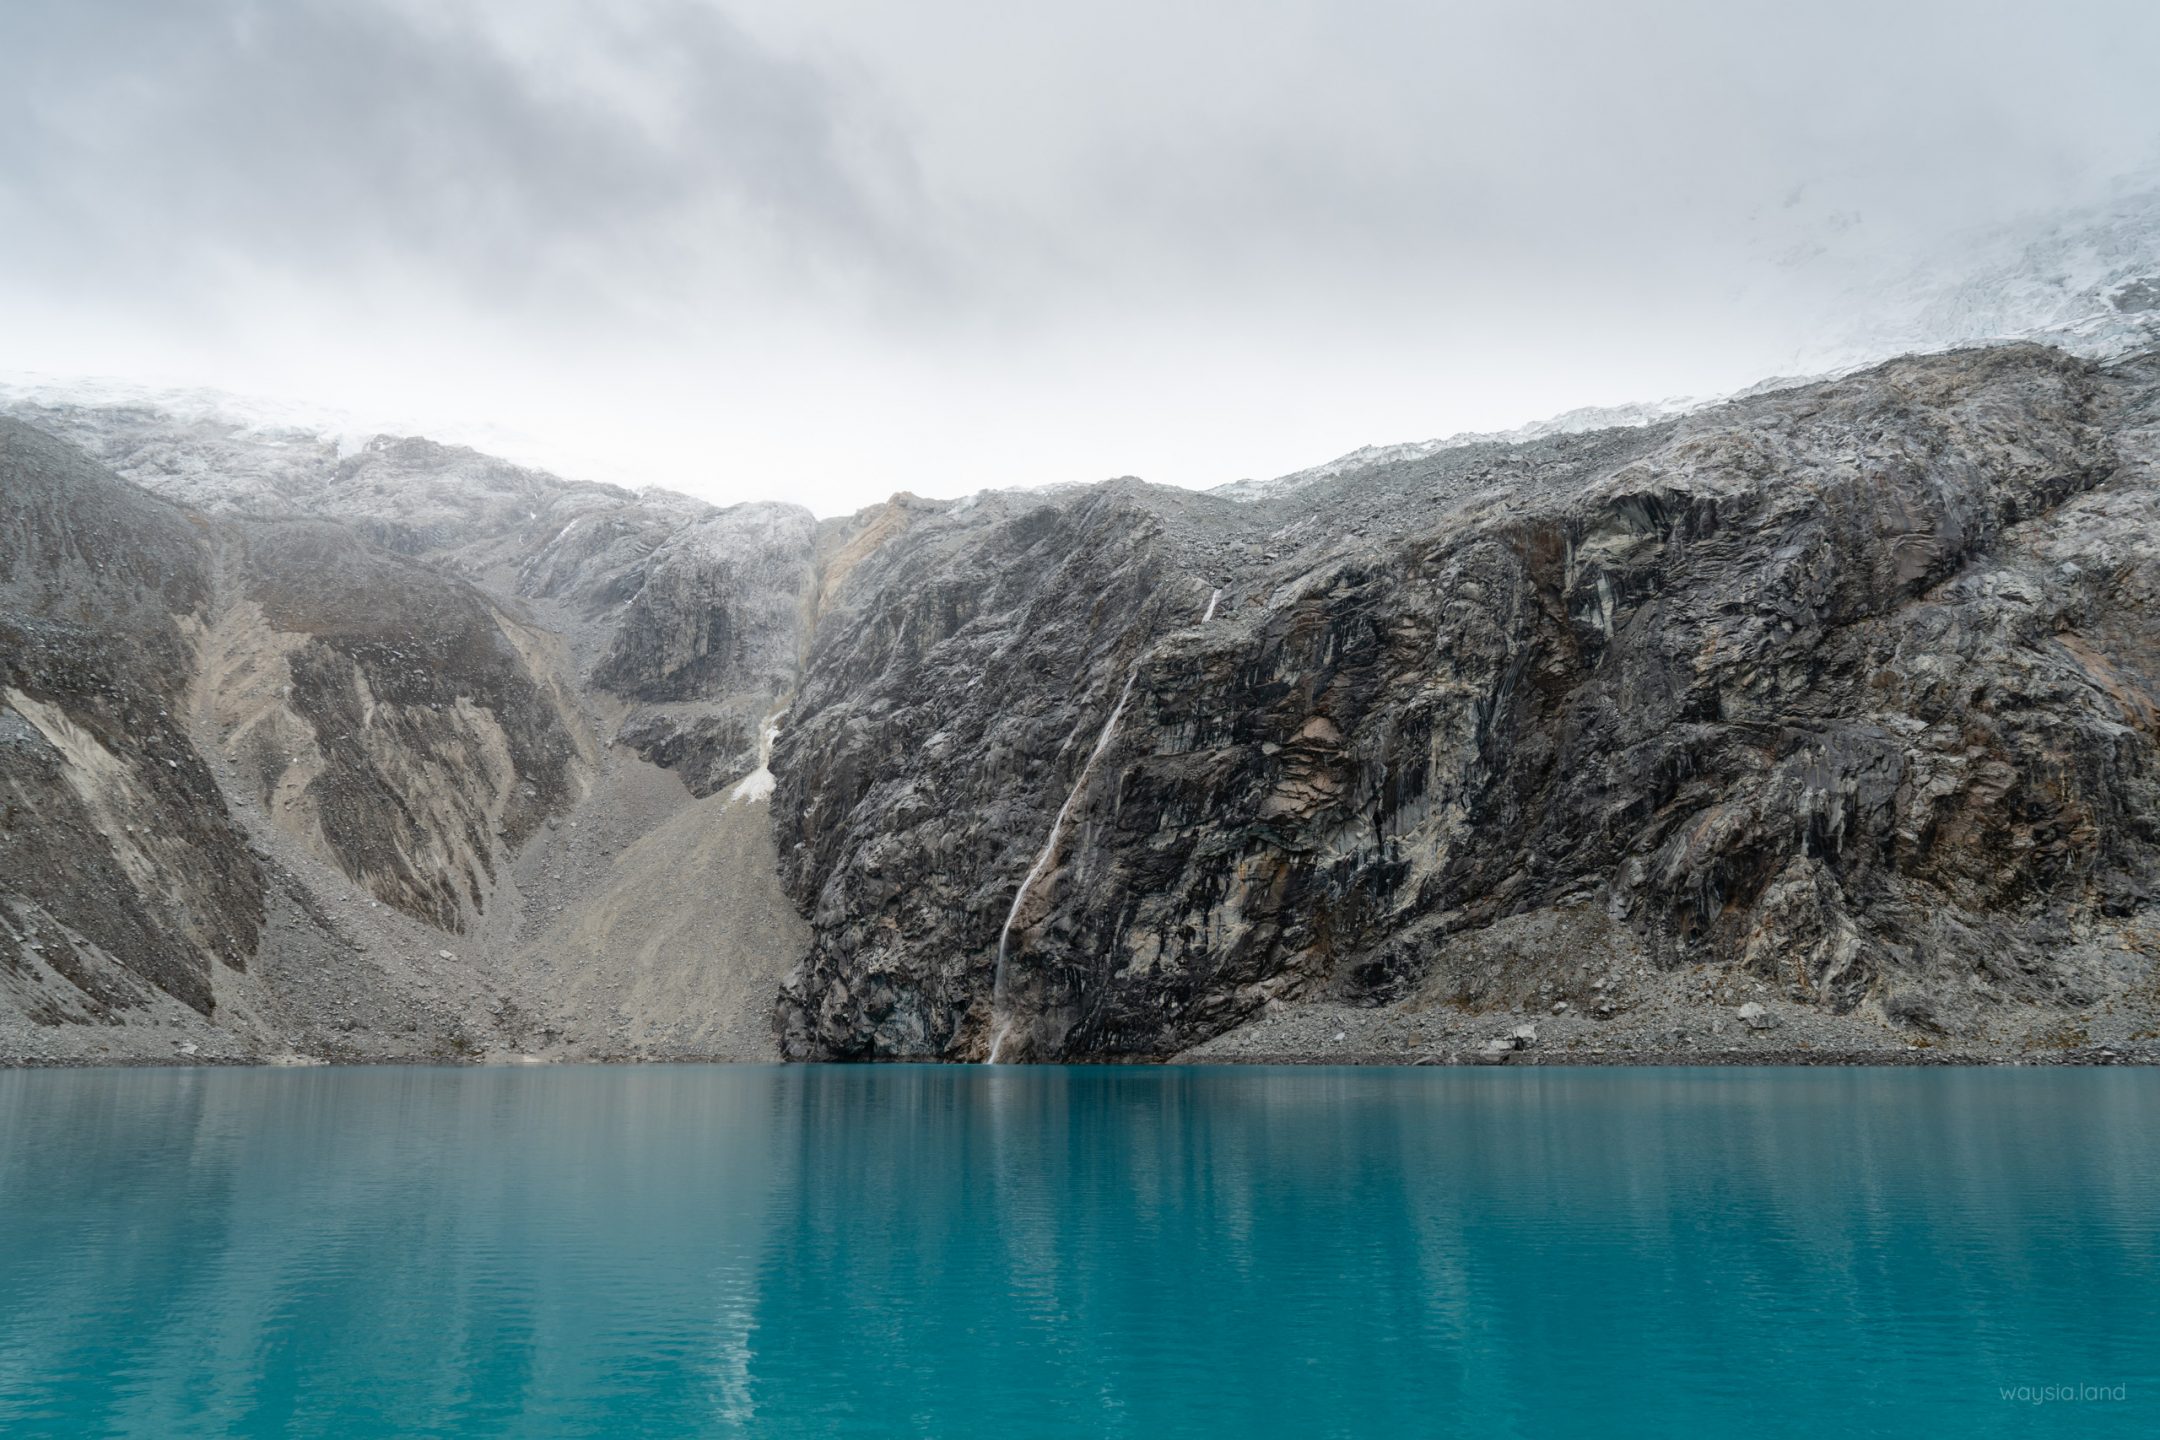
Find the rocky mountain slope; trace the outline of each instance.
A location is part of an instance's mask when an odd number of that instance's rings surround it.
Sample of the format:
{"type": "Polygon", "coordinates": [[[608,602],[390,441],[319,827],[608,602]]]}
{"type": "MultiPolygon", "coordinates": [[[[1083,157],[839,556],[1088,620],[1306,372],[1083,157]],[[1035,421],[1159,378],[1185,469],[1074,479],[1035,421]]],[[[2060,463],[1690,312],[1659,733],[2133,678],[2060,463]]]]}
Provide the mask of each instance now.
{"type": "Polygon", "coordinates": [[[963,550],[937,525],[863,575],[885,598],[822,633],[779,756],[781,849],[815,937],[783,1010],[791,1054],[981,1056],[1011,1027],[1007,1056],[1170,1054],[1292,1001],[1618,1011],[1637,976],[1703,965],[1802,1005],[1940,1032],[1977,1030],[1999,1005],[2079,1009],[2150,984],[2159,809],[2151,362],[2107,370],[2031,348],[1915,360],[1649,427],[1508,447],[1461,447],[1243,507],[1113,485],[1075,504],[997,517],[963,550]]]}
{"type": "Polygon", "coordinates": [[[986,1059],[1515,1054],[2146,1053],[2160,1013],[2160,356],[2096,360],[2029,345],[1940,354],[1617,428],[1383,452],[1289,487],[1203,494],[1138,483],[888,503],[843,519],[577,484],[417,440],[338,443],[140,410],[20,403],[0,426],[0,856],[0,1049],[18,1058],[474,1055],[986,1059]]]}
{"type": "Polygon", "coordinates": [[[381,440],[351,455],[301,437],[129,410],[30,407],[30,423],[0,419],[0,665],[5,665],[2,851],[0,1051],[31,1059],[310,1055],[340,1057],[505,1053],[771,1055],[767,1010],[802,923],[779,893],[763,807],[705,796],[760,764],[755,724],[793,684],[815,524],[789,507],[713,507],[566,482],[423,441],[381,440]],[[619,946],[623,912],[647,935],[680,934],[683,977],[641,996],[637,945],[619,946]],[[659,834],[705,860],[658,903],[629,903],[664,870],[635,846],[659,834]],[[681,999],[716,992],[758,1018],[685,1016],[681,999]],[[692,783],[639,758],[640,747],[664,754],[692,783]],[[756,975],[757,1002],[735,996],[756,975]]]}

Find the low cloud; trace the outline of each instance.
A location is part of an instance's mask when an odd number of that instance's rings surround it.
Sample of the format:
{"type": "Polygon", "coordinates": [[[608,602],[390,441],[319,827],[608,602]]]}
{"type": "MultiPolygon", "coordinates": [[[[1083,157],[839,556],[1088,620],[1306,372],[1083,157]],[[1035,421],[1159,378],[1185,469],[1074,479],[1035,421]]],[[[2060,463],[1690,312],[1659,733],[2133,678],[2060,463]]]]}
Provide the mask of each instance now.
{"type": "Polygon", "coordinates": [[[1732,387],[1805,362],[1882,284],[1970,228],[2101,197],[2160,160],[2160,91],[2145,72],[2160,47],[2160,9],[2132,0],[1905,0],[1411,3],[1407,0],[1106,0],[1070,7],[921,0],[15,0],[0,17],[0,370],[88,370],[300,391],[337,406],[444,427],[462,414],[525,433],[529,458],[727,495],[793,493],[835,509],[905,486],[934,493],[1132,472],[1188,484],[1287,470],[1361,444],[1512,424],[1570,407],[1732,387]]]}
{"type": "Polygon", "coordinates": [[[934,284],[937,264],[915,240],[904,144],[812,67],[762,48],[716,8],[688,0],[573,11],[563,54],[518,48],[481,14],[455,5],[418,8],[327,0],[31,0],[0,17],[0,130],[15,137],[0,173],[10,266],[159,305],[261,272],[324,285],[404,276],[489,305],[554,307],[653,303],[670,291],[707,303],[781,273],[806,286],[884,272],[934,284]]]}

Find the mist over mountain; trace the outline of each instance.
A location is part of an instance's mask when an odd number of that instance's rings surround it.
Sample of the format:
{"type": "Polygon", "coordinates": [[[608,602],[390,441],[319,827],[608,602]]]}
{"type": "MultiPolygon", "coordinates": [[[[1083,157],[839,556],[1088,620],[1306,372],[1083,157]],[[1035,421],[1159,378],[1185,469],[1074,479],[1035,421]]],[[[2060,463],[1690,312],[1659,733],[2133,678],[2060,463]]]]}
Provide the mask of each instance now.
{"type": "Polygon", "coordinates": [[[1727,395],[1771,375],[1812,376],[1931,343],[2040,323],[1907,324],[1994,242],[2155,187],[2160,111],[2142,61],[2160,42],[2150,7],[2081,0],[2046,7],[1834,0],[1803,12],[1694,2],[1403,6],[1398,0],[1051,7],[997,14],[949,0],[898,10],[860,0],[435,0],[85,0],[9,7],[0,28],[0,282],[1,378],[29,371],[328,405],[355,418],[330,429],[427,435],[557,473],[732,502],[788,495],[823,515],[848,513],[899,489],[934,496],[1128,474],[1192,488],[1282,473],[1364,445],[1507,429],[1576,408],[1727,395]]]}

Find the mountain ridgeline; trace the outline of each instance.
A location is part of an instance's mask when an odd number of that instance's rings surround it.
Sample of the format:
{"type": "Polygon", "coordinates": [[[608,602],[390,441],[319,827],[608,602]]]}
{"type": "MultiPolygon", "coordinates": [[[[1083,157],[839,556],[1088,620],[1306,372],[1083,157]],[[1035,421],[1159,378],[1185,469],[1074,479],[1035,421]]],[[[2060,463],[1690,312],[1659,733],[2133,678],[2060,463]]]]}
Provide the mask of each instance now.
{"type": "Polygon", "coordinates": [[[2137,1053],[2160,1031],[2160,354],[2091,359],[2012,344],[1911,359],[1626,428],[1387,452],[1276,484],[1195,493],[1139,483],[890,502],[843,519],[567,482],[427,441],[379,439],[351,454],[315,437],[126,407],[18,403],[0,426],[0,1042],[10,1059],[557,1057],[1026,1060],[1419,1057],[1532,1046],[1550,1056],[2137,1053]]]}

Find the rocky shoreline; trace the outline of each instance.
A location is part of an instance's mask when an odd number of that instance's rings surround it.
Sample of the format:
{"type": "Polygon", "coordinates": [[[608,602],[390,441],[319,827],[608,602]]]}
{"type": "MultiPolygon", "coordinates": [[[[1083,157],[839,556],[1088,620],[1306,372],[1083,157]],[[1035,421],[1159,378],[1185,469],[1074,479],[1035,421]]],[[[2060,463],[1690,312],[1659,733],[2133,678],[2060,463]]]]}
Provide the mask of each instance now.
{"type": "Polygon", "coordinates": [[[2008,1056],[1911,1048],[1845,1051],[1779,1050],[1703,1052],[1517,1052],[1497,1054],[1451,1052],[1408,1059],[1392,1056],[1324,1057],[1305,1055],[1214,1057],[1202,1063],[1181,1059],[1172,1063],[1267,1066],[1320,1066],[1581,1068],[1918,1067],[2160,1066],[2160,1046],[2146,1046],[2129,1052],[2101,1049],[2064,1052],[2046,1056],[2008,1056]]]}
{"type": "MultiPolygon", "coordinates": [[[[1114,1066],[1433,1068],[1600,1068],[1974,1067],[1978,1068],[2160,1066],[2160,1041],[2122,1048],[2100,1047],[2019,1056],[1915,1047],[1852,1050],[1752,1049],[1732,1047],[1719,1051],[1604,1050],[1541,1052],[1433,1051],[1415,1055],[1384,1053],[1214,1053],[1207,1056],[1114,1057],[1065,1063],[1114,1066]]],[[[100,1059],[0,1056],[0,1070],[77,1070],[205,1068],[234,1069],[290,1069],[415,1067],[471,1069],[577,1066],[732,1065],[777,1063],[725,1055],[704,1056],[674,1054],[604,1058],[464,1057],[293,1058],[252,1056],[100,1059]]],[[[922,1064],[920,1060],[888,1059],[871,1064],[922,1064]]]]}

